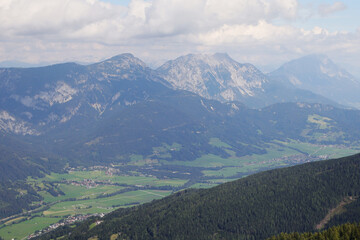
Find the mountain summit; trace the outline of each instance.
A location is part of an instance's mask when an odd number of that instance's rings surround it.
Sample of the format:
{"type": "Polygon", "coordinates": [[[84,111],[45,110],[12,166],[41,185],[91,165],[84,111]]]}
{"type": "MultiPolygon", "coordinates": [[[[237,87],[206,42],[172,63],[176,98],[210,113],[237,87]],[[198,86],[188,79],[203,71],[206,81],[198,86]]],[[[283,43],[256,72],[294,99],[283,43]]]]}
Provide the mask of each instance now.
{"type": "Polygon", "coordinates": [[[341,104],[356,107],[360,107],[360,97],[358,93],[360,92],[360,81],[356,80],[354,76],[338,66],[330,59],[324,55],[309,55],[286,63],[275,71],[269,74],[272,79],[292,87],[311,91],[315,93],[338,102],[341,104]]]}

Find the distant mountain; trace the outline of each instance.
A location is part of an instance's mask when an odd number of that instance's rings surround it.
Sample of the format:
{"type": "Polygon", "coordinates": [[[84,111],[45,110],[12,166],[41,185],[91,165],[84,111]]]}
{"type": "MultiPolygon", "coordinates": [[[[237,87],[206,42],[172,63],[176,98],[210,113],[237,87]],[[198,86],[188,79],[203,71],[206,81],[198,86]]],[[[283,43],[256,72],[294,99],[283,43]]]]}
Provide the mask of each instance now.
{"type": "Polygon", "coordinates": [[[308,91],[291,88],[282,83],[270,81],[267,76],[251,64],[242,64],[235,61],[226,54],[218,54],[211,55],[197,54],[199,55],[190,54],[165,63],[157,69],[161,76],[169,82],[174,89],[188,90],[208,99],[214,99],[222,102],[233,101],[240,101],[251,107],[263,107],[272,104],[282,102],[301,102],[320,103],[337,105],[335,102],[308,91]]]}
{"type": "MultiPolygon", "coordinates": [[[[16,69],[0,69],[0,130],[5,134],[20,137],[34,146],[45,147],[48,152],[66,159],[74,165],[128,161],[132,154],[140,154],[149,158],[159,158],[154,148],[175,143],[181,146],[180,150],[170,152],[164,160],[193,160],[205,154],[213,154],[228,158],[228,153],[222,149],[209,144],[210,138],[217,138],[231,145],[237,156],[259,153],[265,153],[266,143],[275,139],[284,140],[289,138],[308,142],[330,144],[346,144],[359,141],[360,112],[339,109],[325,105],[313,104],[279,104],[258,110],[250,109],[237,101],[222,103],[204,98],[192,92],[171,89],[169,84],[155,71],[150,69],[140,60],[130,54],[123,54],[101,62],[85,66],[72,63],[67,63],[38,68],[16,69]]],[[[211,57],[201,56],[199,61],[214,59],[214,66],[222,62],[214,73],[217,77],[223,77],[224,86],[235,85],[236,82],[227,77],[226,69],[232,68],[239,81],[248,79],[247,90],[243,89],[248,95],[263,92],[262,86],[268,84],[266,77],[252,65],[241,65],[232,60],[226,55],[217,54],[211,57]],[[251,84],[254,75],[258,84],[251,84]]],[[[273,91],[268,86],[266,91],[273,93],[282,89],[273,87],[273,91]]],[[[291,95],[292,91],[287,91],[283,94],[291,95]]],[[[188,56],[192,60],[200,57],[188,56]]],[[[272,94],[273,100],[277,94],[272,94]]]]}
{"type": "Polygon", "coordinates": [[[294,88],[298,88],[311,91],[341,104],[358,108],[360,107],[360,97],[358,93],[360,92],[360,81],[343,69],[342,69],[333,62],[325,55],[309,55],[286,63],[278,69],[268,75],[270,78],[288,86],[294,88]]]}
{"type": "Polygon", "coordinates": [[[268,81],[265,75],[260,72],[257,68],[250,64],[241,64],[233,60],[226,54],[220,54],[218,53],[213,55],[194,55],[192,54],[180,57],[175,60],[166,63],[157,69],[175,88],[194,92],[204,97],[216,99],[222,101],[232,101],[254,96],[264,91],[262,86],[268,81]]]}
{"type": "Polygon", "coordinates": [[[18,61],[2,61],[4,62],[0,62],[0,68],[23,68],[38,67],[50,65],[49,63],[39,63],[35,64],[29,63],[18,61]]]}
{"type": "MultiPolygon", "coordinates": [[[[250,176],[233,182],[223,184],[213,188],[204,190],[186,190],[147,204],[127,209],[119,209],[102,219],[102,223],[92,228],[93,224],[97,219],[90,220],[75,228],[69,227],[63,228],[42,237],[40,239],[54,239],[58,237],[65,239],[88,239],[94,237],[101,239],[117,238],[122,239],[264,239],[283,232],[297,232],[315,231],[328,222],[334,215],[341,216],[346,214],[346,210],[336,212],[328,218],[326,217],[331,209],[342,207],[347,207],[353,204],[359,206],[360,172],[360,154],[344,158],[305,164],[293,167],[268,171],[250,176]]],[[[360,209],[355,207],[351,218],[360,221],[360,209]]],[[[344,218],[341,223],[346,223],[349,219],[344,218]]]]}

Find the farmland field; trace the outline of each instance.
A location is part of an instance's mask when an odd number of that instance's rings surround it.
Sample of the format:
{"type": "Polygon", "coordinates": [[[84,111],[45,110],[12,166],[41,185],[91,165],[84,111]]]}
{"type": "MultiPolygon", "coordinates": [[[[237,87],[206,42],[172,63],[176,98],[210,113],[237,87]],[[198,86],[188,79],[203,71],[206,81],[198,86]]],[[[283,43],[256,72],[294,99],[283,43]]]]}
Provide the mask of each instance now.
{"type": "Polygon", "coordinates": [[[1,236],[5,239],[22,239],[27,236],[31,233],[42,229],[50,225],[51,224],[59,221],[59,218],[43,217],[35,217],[36,218],[16,224],[10,225],[4,228],[0,229],[0,236],[1,236]]]}

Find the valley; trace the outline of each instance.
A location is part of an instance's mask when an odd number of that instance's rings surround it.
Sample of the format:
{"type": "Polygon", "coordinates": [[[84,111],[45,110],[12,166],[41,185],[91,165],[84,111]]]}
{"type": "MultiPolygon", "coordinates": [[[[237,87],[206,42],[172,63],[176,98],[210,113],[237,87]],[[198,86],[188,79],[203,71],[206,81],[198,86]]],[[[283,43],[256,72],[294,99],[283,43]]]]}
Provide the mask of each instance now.
{"type": "Polygon", "coordinates": [[[231,146],[213,137],[209,143],[227,151],[231,156],[227,158],[214,155],[204,155],[193,161],[186,161],[182,162],[161,160],[161,156],[165,156],[182,146],[178,144],[156,148],[155,151],[158,155],[158,160],[151,160],[149,156],[133,155],[128,163],[104,165],[85,167],[67,167],[60,173],[52,173],[40,178],[28,177],[26,183],[34,189],[42,197],[42,201],[33,203],[37,208],[0,220],[0,235],[5,239],[22,239],[33,233],[47,228],[51,225],[58,227],[65,221],[72,223],[78,218],[82,220],[100,214],[106,214],[120,208],[130,207],[162,198],[185,188],[209,188],[226,182],[235,180],[254,173],[265,170],[350,155],[360,151],[360,147],[347,147],[340,145],[319,145],[300,142],[293,140],[285,142],[277,141],[268,144],[267,153],[238,157],[234,153],[231,146]]]}
{"type": "Polygon", "coordinates": [[[172,239],[176,238],[185,239],[190,236],[195,239],[208,239],[216,235],[221,239],[265,239],[283,232],[308,232],[315,231],[319,223],[325,224],[324,229],[341,224],[358,221],[360,212],[358,196],[360,183],[359,173],[360,154],[342,158],[312,162],[289,167],[265,171],[207,189],[187,189],[179,191],[164,198],[130,208],[121,208],[102,217],[95,217],[71,226],[65,226],[41,237],[38,239],[109,239],[116,235],[119,239],[172,239]],[[102,223],[95,226],[98,221],[102,223]]]}

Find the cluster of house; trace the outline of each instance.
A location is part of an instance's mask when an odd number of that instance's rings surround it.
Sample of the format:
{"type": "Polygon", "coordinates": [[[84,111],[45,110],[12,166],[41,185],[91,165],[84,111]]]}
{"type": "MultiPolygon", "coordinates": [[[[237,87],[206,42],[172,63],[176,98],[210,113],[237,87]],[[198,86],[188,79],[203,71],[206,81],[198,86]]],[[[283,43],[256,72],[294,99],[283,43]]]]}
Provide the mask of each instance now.
{"type": "Polygon", "coordinates": [[[79,186],[85,186],[87,188],[93,188],[98,186],[98,185],[94,180],[90,179],[85,179],[81,181],[70,181],[71,186],[72,185],[79,186]]]}
{"type": "MultiPolygon", "coordinates": [[[[49,232],[62,226],[74,224],[76,222],[84,221],[89,218],[92,217],[99,217],[101,218],[105,216],[105,214],[103,213],[95,213],[97,214],[78,215],[74,216],[70,216],[67,218],[57,223],[53,224],[46,228],[36,232],[28,236],[27,239],[31,239],[37,237],[41,235],[49,232]]],[[[97,225],[103,222],[104,221],[98,220],[94,223],[97,225]]]]}

